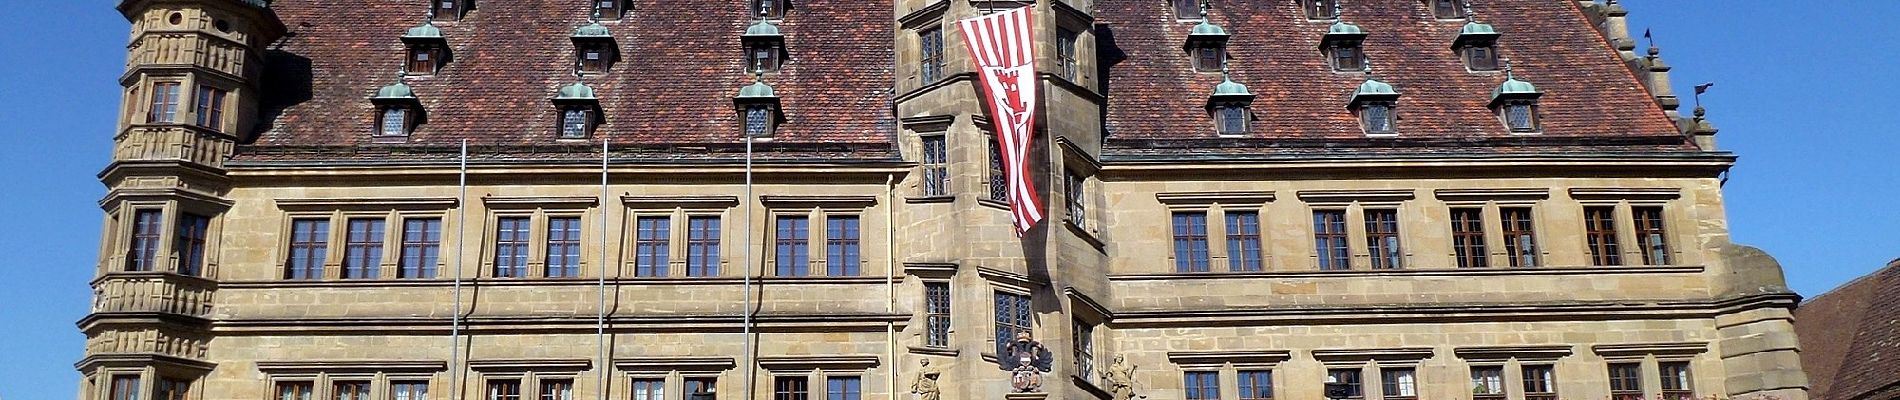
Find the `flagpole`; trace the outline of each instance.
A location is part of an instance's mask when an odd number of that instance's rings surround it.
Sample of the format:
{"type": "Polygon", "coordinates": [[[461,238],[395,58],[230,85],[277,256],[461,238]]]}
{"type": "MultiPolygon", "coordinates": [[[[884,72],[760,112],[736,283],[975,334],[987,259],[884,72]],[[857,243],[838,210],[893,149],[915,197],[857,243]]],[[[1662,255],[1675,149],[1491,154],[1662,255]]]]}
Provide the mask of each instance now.
{"type": "Polygon", "coordinates": [[[605,334],[605,317],[607,313],[607,300],[606,279],[608,268],[607,220],[609,188],[608,183],[608,161],[609,139],[603,139],[601,146],[601,168],[600,205],[598,218],[600,255],[597,285],[597,338],[599,374],[598,381],[599,399],[607,400],[608,390],[607,386],[609,361],[607,340],[605,334]]]}
{"type": "Polygon", "coordinates": [[[451,354],[448,370],[450,374],[450,400],[457,400],[462,391],[460,379],[461,375],[459,357],[460,349],[460,315],[462,311],[462,271],[467,228],[465,227],[467,203],[467,178],[468,140],[464,138],[461,142],[459,157],[457,217],[457,245],[453,267],[453,301],[451,339],[451,354]]]}

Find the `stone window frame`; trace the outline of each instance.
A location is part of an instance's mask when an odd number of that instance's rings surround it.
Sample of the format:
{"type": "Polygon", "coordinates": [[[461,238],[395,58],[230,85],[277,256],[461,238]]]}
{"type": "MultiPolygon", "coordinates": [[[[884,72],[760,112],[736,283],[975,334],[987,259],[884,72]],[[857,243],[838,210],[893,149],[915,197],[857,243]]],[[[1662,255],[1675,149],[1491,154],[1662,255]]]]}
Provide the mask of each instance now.
{"type": "Polygon", "coordinates": [[[1283,397],[1279,389],[1285,387],[1286,376],[1280,370],[1280,366],[1291,359],[1291,352],[1287,350],[1233,350],[1229,351],[1175,351],[1167,353],[1168,362],[1181,371],[1217,372],[1217,381],[1220,392],[1217,399],[1236,399],[1241,398],[1239,390],[1239,373],[1243,371],[1267,371],[1270,376],[1270,386],[1274,388],[1275,399],[1283,397]]]}
{"type": "Polygon", "coordinates": [[[728,357],[640,357],[636,358],[622,358],[613,360],[614,370],[618,371],[617,382],[631,390],[634,381],[642,379],[656,379],[661,380],[665,399],[685,398],[688,382],[698,379],[712,379],[714,383],[712,387],[714,393],[720,393],[719,388],[727,372],[732,371],[737,364],[734,358],[728,357]]]}
{"type": "Polygon", "coordinates": [[[585,359],[540,359],[510,360],[471,360],[466,363],[467,368],[474,373],[466,382],[475,382],[478,389],[485,392],[490,380],[505,379],[518,380],[520,387],[520,398],[524,400],[539,399],[542,380],[568,380],[574,383],[576,393],[582,388],[580,378],[583,372],[593,369],[592,361],[585,359]]]}
{"type": "Polygon", "coordinates": [[[854,377],[859,379],[861,391],[860,396],[865,397],[874,393],[863,390],[867,388],[875,388],[873,378],[877,377],[870,373],[871,369],[879,367],[882,359],[875,355],[819,355],[817,356],[764,356],[757,359],[758,368],[765,370],[766,380],[771,386],[766,387],[768,391],[775,391],[778,378],[806,378],[806,399],[826,399],[829,391],[828,379],[835,377],[854,377]]]}
{"type": "Polygon", "coordinates": [[[871,256],[875,243],[874,237],[866,234],[880,231],[868,228],[878,223],[870,209],[878,204],[875,196],[834,195],[814,196],[760,195],[759,200],[765,209],[764,219],[767,223],[766,228],[759,233],[763,236],[762,267],[768,277],[792,279],[846,279],[878,276],[870,266],[873,260],[871,256]],[[802,217],[806,219],[807,276],[787,276],[777,275],[777,220],[781,217],[802,217]],[[856,217],[858,221],[858,275],[835,276],[829,275],[828,229],[830,218],[835,217],[856,217]]]}
{"type": "MultiPolygon", "coordinates": [[[[1694,371],[1705,368],[1707,363],[1705,359],[1710,345],[1706,342],[1653,342],[1648,343],[1599,344],[1591,346],[1591,350],[1604,361],[1599,369],[1607,373],[1607,365],[1615,363],[1637,363],[1641,372],[1641,385],[1643,399],[1662,398],[1660,367],[1662,363],[1686,363],[1690,370],[1690,396],[1703,391],[1704,385],[1696,384],[1694,371]]],[[[1604,389],[1608,388],[1606,379],[1604,389]]]]}
{"type": "Polygon", "coordinates": [[[228,201],[186,192],[170,192],[150,195],[114,195],[101,202],[109,205],[105,208],[106,219],[104,224],[105,236],[99,256],[98,273],[156,273],[211,278],[218,275],[220,240],[224,220],[223,215],[234,204],[228,201]],[[158,211],[160,220],[154,260],[157,264],[148,271],[133,271],[128,269],[137,214],[141,211],[158,211]],[[186,274],[180,267],[178,228],[185,213],[207,219],[202,264],[198,266],[197,274],[186,274]]]}
{"type": "Polygon", "coordinates": [[[1383,368],[1411,368],[1414,372],[1415,387],[1421,382],[1432,382],[1428,369],[1423,368],[1425,360],[1434,358],[1434,349],[1426,347],[1408,348],[1348,349],[1320,349],[1311,351],[1313,358],[1321,364],[1323,370],[1358,368],[1360,372],[1362,395],[1359,399],[1370,400],[1379,400],[1383,398],[1383,368]]]}
{"type": "MultiPolygon", "coordinates": [[[[1470,385],[1471,373],[1479,366],[1499,367],[1502,389],[1500,399],[1525,399],[1523,388],[1523,367],[1528,366],[1555,366],[1565,358],[1573,355],[1571,345],[1528,345],[1526,346],[1468,346],[1453,348],[1453,355],[1464,362],[1466,366],[1465,382],[1470,385]]],[[[1558,381],[1552,381],[1553,393],[1561,393],[1558,381]]]]}
{"type": "Polygon", "coordinates": [[[264,374],[264,392],[269,396],[275,396],[280,383],[297,382],[311,383],[311,400],[333,399],[335,384],[342,381],[369,382],[369,392],[373,399],[389,398],[392,390],[391,382],[424,382],[432,389],[442,388],[446,379],[446,363],[438,361],[378,360],[302,360],[298,361],[262,361],[257,363],[257,369],[264,374]]]}
{"type": "Polygon", "coordinates": [[[597,197],[576,196],[572,197],[483,197],[484,214],[480,233],[481,241],[478,277],[511,280],[573,280],[593,278],[600,273],[598,253],[586,250],[587,244],[599,242],[599,213],[604,212],[597,197]],[[576,275],[571,277],[547,277],[549,219],[557,217],[578,218],[581,225],[579,242],[581,246],[576,275]],[[495,277],[498,242],[497,231],[500,218],[525,217],[529,222],[528,256],[523,277],[495,277]]]}
{"type": "Polygon", "coordinates": [[[667,246],[667,274],[663,276],[640,276],[635,273],[638,266],[637,245],[624,246],[620,253],[622,264],[619,276],[632,277],[639,279],[699,279],[729,276],[728,261],[724,255],[728,243],[732,243],[725,222],[740,203],[738,196],[639,196],[625,195],[620,197],[624,216],[620,235],[633,245],[638,238],[638,220],[643,217],[663,217],[668,219],[667,246]],[[688,271],[691,230],[689,225],[692,218],[709,218],[721,221],[717,237],[720,243],[716,266],[719,273],[707,276],[693,276],[688,271]]]}
{"type": "Polygon", "coordinates": [[[949,129],[955,124],[955,115],[923,115],[901,118],[900,124],[910,137],[915,137],[915,142],[905,141],[907,146],[914,144],[917,164],[920,171],[916,174],[920,180],[915,184],[916,190],[905,198],[906,203],[935,203],[954,202],[959,192],[955,189],[963,187],[960,183],[967,171],[957,157],[964,154],[957,148],[961,139],[956,139],[949,129]],[[941,138],[943,145],[943,164],[928,164],[926,138],[941,138]],[[928,187],[931,173],[925,172],[937,165],[941,165],[943,174],[939,182],[943,185],[941,193],[932,193],[928,187]]]}
{"type": "MultiPolygon", "coordinates": [[[[1692,236],[1695,224],[1693,220],[1684,218],[1690,205],[1683,203],[1680,188],[1584,188],[1580,187],[1567,190],[1570,196],[1580,207],[1614,207],[1613,220],[1616,230],[1617,248],[1620,264],[1600,267],[1642,267],[1694,265],[1700,259],[1690,259],[1696,253],[1684,250],[1684,245],[1695,243],[1692,236]],[[1667,250],[1668,263],[1660,265],[1648,265],[1644,260],[1646,250],[1637,234],[1633,207],[1658,207],[1662,209],[1664,245],[1667,250]]],[[[1583,242],[1584,249],[1588,255],[1588,243],[1583,242]]],[[[1584,241],[1587,235],[1578,235],[1584,241]]]]}
{"type": "Polygon", "coordinates": [[[309,281],[334,281],[439,280],[448,267],[444,257],[438,256],[436,268],[438,278],[398,278],[401,261],[403,221],[413,218],[433,218],[441,220],[439,247],[447,250],[452,232],[458,232],[448,215],[458,201],[452,198],[363,198],[359,199],[277,199],[276,204],[282,213],[275,262],[275,280],[287,280],[293,227],[293,221],[301,219],[322,219],[328,221],[328,229],[324,236],[326,245],[322,276],[309,281]],[[384,223],[381,253],[376,277],[343,279],[342,263],[346,251],[348,222],[352,219],[381,219],[384,223]]]}
{"type": "MultiPolygon", "coordinates": [[[[1417,268],[1418,246],[1405,244],[1412,241],[1405,239],[1419,236],[1422,223],[1406,223],[1408,215],[1422,212],[1421,205],[1416,198],[1416,189],[1347,189],[1343,190],[1302,190],[1295,193],[1304,204],[1308,215],[1315,211],[1330,210],[1344,210],[1349,261],[1347,269],[1320,270],[1317,251],[1307,253],[1308,267],[1316,271],[1373,271],[1366,229],[1365,209],[1385,209],[1396,210],[1401,259],[1398,269],[1417,268]]],[[[1317,249],[1317,239],[1309,222],[1305,237],[1307,249],[1317,249]]]]}
{"type": "Polygon", "coordinates": [[[952,77],[952,65],[948,61],[950,47],[947,42],[953,36],[942,20],[949,7],[949,1],[936,1],[915,9],[897,19],[899,27],[908,34],[900,35],[895,45],[904,51],[898,52],[899,62],[911,69],[902,79],[900,93],[913,91],[934,86],[952,77]],[[935,50],[936,57],[927,57],[926,49],[935,50]],[[935,38],[934,47],[927,42],[925,38],[935,38]]]}
{"type": "MultiPolygon", "coordinates": [[[[1551,256],[1546,240],[1550,231],[1548,213],[1552,212],[1548,204],[1550,190],[1546,188],[1461,188],[1461,189],[1435,189],[1433,195],[1444,207],[1448,216],[1451,209],[1479,209],[1484,240],[1486,267],[1469,269],[1500,269],[1548,267],[1551,256]],[[1510,253],[1502,213],[1505,208],[1530,208],[1534,251],[1537,264],[1530,266],[1511,267],[1517,254],[1510,253]]],[[[1446,253],[1454,262],[1446,268],[1458,268],[1455,247],[1446,253]]],[[[1447,244],[1452,243],[1447,235],[1447,244]]]]}
{"type": "Polygon", "coordinates": [[[1165,208],[1170,220],[1175,212],[1204,212],[1207,218],[1206,226],[1209,263],[1207,272],[1182,273],[1177,271],[1171,224],[1164,238],[1158,238],[1166,243],[1165,264],[1168,274],[1220,274],[1251,273],[1273,271],[1276,257],[1270,244],[1274,239],[1269,227],[1268,204],[1278,200],[1274,191],[1210,191],[1206,192],[1166,192],[1156,193],[1156,200],[1165,208]],[[1257,271],[1238,271],[1230,263],[1227,236],[1226,216],[1229,211],[1251,212],[1256,214],[1261,246],[1261,269],[1257,271]]]}
{"type": "Polygon", "coordinates": [[[954,263],[938,263],[906,262],[901,265],[905,273],[917,279],[919,301],[915,316],[924,331],[917,335],[917,342],[907,348],[913,353],[954,357],[960,352],[955,346],[956,333],[955,324],[959,319],[956,314],[959,308],[956,303],[959,297],[967,295],[958,289],[954,279],[960,266],[954,263]],[[944,321],[944,343],[940,345],[930,344],[930,320],[933,314],[929,310],[929,289],[930,285],[941,285],[946,290],[947,300],[945,304],[946,312],[942,314],[944,321]]]}

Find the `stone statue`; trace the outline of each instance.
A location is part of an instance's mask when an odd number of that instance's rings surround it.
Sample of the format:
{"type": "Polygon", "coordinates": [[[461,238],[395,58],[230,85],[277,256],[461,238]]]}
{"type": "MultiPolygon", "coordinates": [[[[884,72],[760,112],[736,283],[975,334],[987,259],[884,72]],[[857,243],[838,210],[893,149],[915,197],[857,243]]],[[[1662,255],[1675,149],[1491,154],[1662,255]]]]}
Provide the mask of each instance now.
{"type": "Polygon", "coordinates": [[[917,394],[919,400],[940,400],[941,392],[938,383],[941,373],[937,368],[930,367],[930,359],[924,359],[920,360],[921,366],[918,375],[910,389],[912,394],[917,394]]]}
{"type": "Polygon", "coordinates": [[[1113,400],[1131,400],[1136,398],[1134,387],[1134,374],[1137,367],[1130,365],[1122,355],[1116,355],[1113,363],[1101,374],[1110,386],[1109,391],[1113,400]]]}
{"type": "Polygon", "coordinates": [[[998,356],[998,362],[1004,370],[1011,371],[1013,388],[1019,393],[1035,392],[1040,390],[1042,373],[1051,371],[1053,355],[1041,344],[1033,340],[1028,332],[1018,332],[1015,341],[1009,343],[998,356]]]}

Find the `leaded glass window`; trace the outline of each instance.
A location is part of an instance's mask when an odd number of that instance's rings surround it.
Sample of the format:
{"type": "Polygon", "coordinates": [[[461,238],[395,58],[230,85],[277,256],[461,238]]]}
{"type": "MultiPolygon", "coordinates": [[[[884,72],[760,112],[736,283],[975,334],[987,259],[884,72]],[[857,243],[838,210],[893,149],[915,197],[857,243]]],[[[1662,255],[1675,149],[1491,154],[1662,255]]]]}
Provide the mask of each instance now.
{"type": "Polygon", "coordinates": [[[404,136],[408,135],[407,124],[407,110],[403,108],[395,107],[383,109],[379,132],[383,136],[404,136]]]}
{"type": "Polygon", "coordinates": [[[589,134],[590,119],[588,110],[578,109],[568,109],[563,111],[561,138],[586,138],[589,134]]]}
{"type": "Polygon", "coordinates": [[[1032,329],[1033,313],[1030,296],[999,291],[995,292],[994,307],[995,325],[994,340],[997,347],[996,354],[1001,355],[1007,354],[1004,350],[1009,343],[1013,342],[1018,333],[1030,333],[1032,329]]]}
{"type": "Polygon", "coordinates": [[[951,290],[948,282],[925,282],[925,305],[927,329],[925,340],[926,345],[936,347],[947,347],[951,326],[951,290]]]}
{"type": "Polygon", "coordinates": [[[944,61],[943,30],[937,26],[918,30],[920,54],[920,76],[922,83],[928,84],[942,79],[945,65],[944,61]]]}
{"type": "Polygon", "coordinates": [[[947,170],[947,149],[945,136],[941,135],[921,136],[922,146],[922,169],[924,174],[923,191],[923,196],[944,196],[949,194],[950,177],[947,170]]]}
{"type": "Polygon", "coordinates": [[[1243,135],[1247,133],[1248,129],[1248,117],[1247,108],[1234,105],[1227,105],[1216,108],[1216,115],[1218,127],[1218,133],[1222,135],[1243,135]]]}
{"type": "Polygon", "coordinates": [[[1393,121],[1393,110],[1391,104],[1379,103],[1372,103],[1364,106],[1361,110],[1361,117],[1364,128],[1368,134],[1381,135],[1387,135],[1396,133],[1393,121]]]}
{"type": "Polygon", "coordinates": [[[1463,48],[1464,60],[1468,69],[1472,71],[1493,71],[1498,69],[1499,65],[1498,54],[1495,47],[1488,45],[1481,46],[1469,46],[1463,48]]]}
{"type": "Polygon", "coordinates": [[[772,123],[772,112],[767,106],[755,105],[747,108],[745,114],[745,131],[748,136],[753,137],[767,137],[771,135],[772,123]]]}
{"type": "Polygon", "coordinates": [[[1538,128],[1536,118],[1535,106],[1532,101],[1520,100],[1507,103],[1502,108],[1503,117],[1508,128],[1513,132],[1520,133],[1535,132],[1538,128]]]}
{"type": "Polygon", "coordinates": [[[1339,43],[1330,47],[1331,54],[1330,60],[1335,71],[1344,72],[1351,72],[1364,71],[1364,57],[1360,45],[1356,43],[1339,43]]]}

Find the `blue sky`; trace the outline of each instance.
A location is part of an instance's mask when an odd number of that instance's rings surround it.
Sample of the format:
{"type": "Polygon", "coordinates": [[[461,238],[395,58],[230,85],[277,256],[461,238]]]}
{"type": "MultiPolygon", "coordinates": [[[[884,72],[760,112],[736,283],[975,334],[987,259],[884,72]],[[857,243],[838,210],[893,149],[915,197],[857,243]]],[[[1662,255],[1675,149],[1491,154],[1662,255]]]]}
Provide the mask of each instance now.
{"type": "MultiPolygon", "coordinates": [[[[1725,189],[1734,241],[1762,247],[1780,259],[1793,288],[1810,297],[1874,270],[1900,255],[1900,214],[1890,207],[1900,195],[1899,136],[1893,133],[1891,97],[1900,91],[1892,73],[1900,69],[1900,34],[1890,19],[1900,13],[1900,1],[1877,0],[1801,3],[1761,0],[1688,1],[1626,0],[1633,31],[1652,28],[1688,110],[1688,87],[1705,81],[1718,83],[1703,101],[1721,131],[1719,146],[1742,156],[1725,189]]],[[[84,339],[73,324],[87,312],[102,213],[95,203],[104,193],[95,176],[108,161],[128,25],[111,7],[116,1],[12,0],[0,17],[0,128],[13,131],[0,135],[0,210],[8,210],[0,235],[0,359],[0,399],[73,399],[79,375],[71,367],[82,355],[84,339]]]]}

